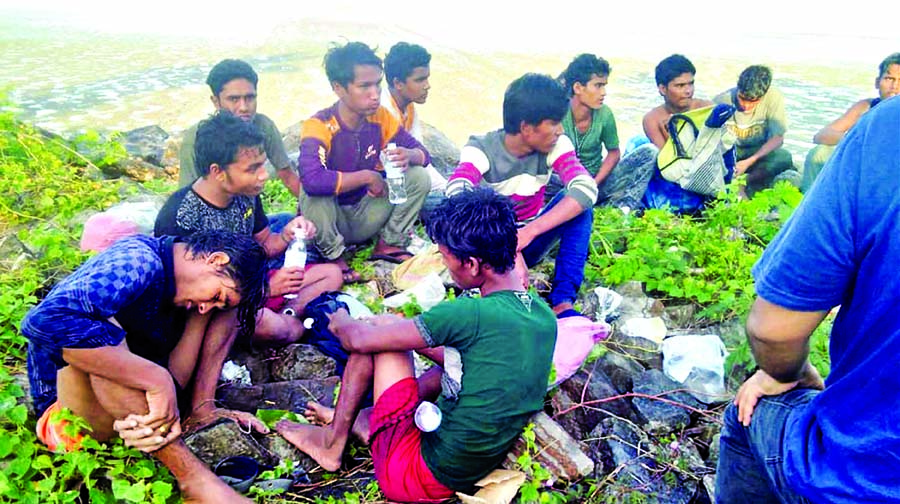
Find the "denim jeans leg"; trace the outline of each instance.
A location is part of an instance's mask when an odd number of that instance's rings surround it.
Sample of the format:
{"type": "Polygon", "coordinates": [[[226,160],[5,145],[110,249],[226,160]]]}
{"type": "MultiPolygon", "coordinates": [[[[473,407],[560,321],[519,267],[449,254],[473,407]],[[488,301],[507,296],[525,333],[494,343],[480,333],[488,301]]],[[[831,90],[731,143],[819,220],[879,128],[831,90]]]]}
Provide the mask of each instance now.
{"type": "Polygon", "coordinates": [[[788,485],[783,470],[783,444],[785,427],[790,413],[796,408],[807,403],[819,392],[807,389],[799,389],[777,396],[761,398],[753,412],[750,427],[745,427],[738,421],[738,408],[731,403],[726,410],[720,440],[720,452],[716,477],[716,502],[720,504],[768,504],[803,504],[809,501],[795,493],[788,485]]]}
{"type": "MultiPolygon", "coordinates": [[[[558,238],[560,243],[559,252],[556,258],[554,276],[550,293],[548,297],[551,307],[566,302],[574,303],[584,277],[584,270],[588,254],[593,214],[593,210],[590,208],[566,222],[536,238],[522,251],[526,264],[530,267],[539,262],[547,251],[558,238]]],[[[564,192],[559,194],[542,210],[541,214],[547,212],[565,196],[564,192]]]]}

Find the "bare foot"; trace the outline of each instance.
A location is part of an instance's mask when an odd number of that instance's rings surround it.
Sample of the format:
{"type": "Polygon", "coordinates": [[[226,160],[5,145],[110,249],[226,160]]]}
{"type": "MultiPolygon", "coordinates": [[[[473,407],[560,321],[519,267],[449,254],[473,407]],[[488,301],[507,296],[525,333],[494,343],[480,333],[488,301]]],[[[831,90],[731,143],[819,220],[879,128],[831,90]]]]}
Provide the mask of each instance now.
{"type": "Polygon", "coordinates": [[[179,487],[182,493],[184,503],[189,504],[244,504],[253,503],[253,501],[242,496],[217,477],[207,477],[201,476],[195,481],[179,483],[179,487]]]}
{"type": "Polygon", "coordinates": [[[325,470],[331,472],[337,471],[341,466],[343,450],[345,443],[336,443],[329,438],[330,430],[324,427],[296,423],[281,419],[275,426],[277,432],[292,444],[315,460],[325,470]]]}
{"type": "Polygon", "coordinates": [[[314,401],[309,401],[307,404],[307,409],[304,410],[304,416],[311,424],[324,426],[332,423],[334,414],[334,409],[325,406],[314,401]]]}

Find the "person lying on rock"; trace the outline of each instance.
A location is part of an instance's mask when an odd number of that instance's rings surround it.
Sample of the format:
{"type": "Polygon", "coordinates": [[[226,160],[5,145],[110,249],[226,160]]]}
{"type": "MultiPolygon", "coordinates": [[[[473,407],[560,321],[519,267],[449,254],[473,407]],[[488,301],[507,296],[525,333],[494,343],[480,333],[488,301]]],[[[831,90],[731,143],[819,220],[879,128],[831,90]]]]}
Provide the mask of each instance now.
{"type": "Polygon", "coordinates": [[[561,122],[569,109],[567,93],[560,83],[546,75],[526,74],[511,83],[505,93],[503,103],[503,128],[480,136],[473,136],[461,151],[459,165],[449,179],[446,193],[449,197],[482,184],[493,188],[514,202],[518,227],[516,271],[527,284],[527,269],[537,264],[556,241],[560,243],[549,300],[554,312],[566,316],[579,314],[572,308],[583,280],[591,232],[593,207],[598,195],[597,184],[579,160],[571,140],[564,134],[561,122]],[[544,207],[544,196],[552,172],[556,172],[565,188],[544,207]]]}
{"type": "Polygon", "coordinates": [[[311,402],[309,414],[321,421],[333,420],[325,426],[299,424],[284,420],[275,425],[278,432],[329,471],[338,470],[351,431],[370,444],[376,477],[386,498],[396,502],[436,502],[453,496],[455,491],[471,492],[475,483],[499,465],[532,416],[542,409],[558,326],[552,312],[543,300],[523,290],[522,281],[514,269],[517,239],[516,216],[509,199],[486,187],[460,193],[440,203],[429,220],[427,231],[438,247],[454,281],[463,289],[479,288],[482,297],[449,300],[410,320],[386,315],[366,320],[353,320],[344,310],[334,314],[329,327],[351,353],[335,411],[311,402]],[[443,417],[435,431],[421,432],[414,421],[414,413],[422,400],[436,400],[443,417]],[[411,349],[430,356],[438,363],[417,380],[414,376],[411,349]],[[374,385],[375,408],[360,411],[360,401],[374,385]]]}
{"type": "MultiPolygon", "coordinates": [[[[298,228],[310,238],[315,235],[316,227],[302,216],[293,218],[281,232],[272,232],[262,205],[260,194],[269,175],[264,166],[266,157],[263,147],[264,137],[252,122],[246,122],[227,112],[220,112],[200,124],[196,133],[195,158],[202,174],[193,184],[182,188],[171,195],[157,216],[154,232],[156,236],[183,236],[202,230],[222,230],[253,237],[263,247],[270,258],[282,257],[298,228]]],[[[302,313],[307,303],[324,292],[339,290],[342,285],[340,268],[332,264],[313,264],[305,267],[295,266],[270,270],[268,301],[258,314],[254,342],[270,345],[282,345],[297,342],[305,331],[299,318],[281,312],[288,307],[297,314],[302,313]],[[289,301],[283,297],[287,294],[297,296],[289,301]]]]}
{"type": "Polygon", "coordinates": [[[361,281],[361,275],[350,268],[342,257],[347,244],[361,243],[379,236],[371,257],[399,264],[413,255],[406,250],[414,226],[431,187],[429,176],[423,168],[431,163],[431,157],[425,147],[404,129],[399,120],[379,103],[383,76],[382,61],[365,43],[350,42],[344,45],[332,47],[325,56],[324,64],[329,83],[339,100],[331,106],[318,112],[302,124],[299,163],[303,186],[299,200],[300,212],[317,225],[316,245],[324,258],[340,266],[346,283],[361,281]],[[394,204],[390,202],[381,157],[383,151],[392,164],[403,171],[406,200],[394,204]],[[387,149],[390,143],[397,145],[394,149],[387,149]]]}
{"type": "Polygon", "coordinates": [[[210,231],[181,238],[136,236],[121,239],[56,285],[42,302],[30,310],[21,323],[21,332],[28,340],[28,374],[37,415],[37,438],[52,450],[77,450],[84,437],[67,432],[68,422],[58,414],[63,407],[87,420],[93,438],[103,442],[118,434],[129,445],[151,454],[173,472],[186,502],[248,502],[220,480],[181,442],[182,422],[189,415],[207,418],[229,417],[262,432],[269,430],[251,414],[214,408],[213,399],[218,376],[236,332],[215,327],[224,321],[237,322],[241,334],[253,334],[256,312],[265,299],[265,250],[251,238],[219,231],[210,231]],[[231,312],[235,317],[216,317],[231,312]]]}

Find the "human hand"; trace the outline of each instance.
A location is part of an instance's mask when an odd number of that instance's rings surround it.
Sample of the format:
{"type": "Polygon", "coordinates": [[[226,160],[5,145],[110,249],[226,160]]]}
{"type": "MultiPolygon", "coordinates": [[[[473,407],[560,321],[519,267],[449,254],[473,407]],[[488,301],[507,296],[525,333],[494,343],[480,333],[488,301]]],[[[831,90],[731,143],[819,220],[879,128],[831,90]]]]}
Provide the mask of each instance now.
{"type": "Polygon", "coordinates": [[[341,332],[344,326],[354,321],[347,310],[342,307],[335,312],[327,315],[329,319],[328,329],[337,336],[341,332]]]}
{"type": "Polygon", "coordinates": [[[396,314],[392,314],[388,313],[365,318],[361,320],[373,326],[378,326],[389,325],[397,323],[406,319],[401,316],[396,314]]]}
{"type": "Polygon", "coordinates": [[[113,428],[123,440],[126,446],[132,447],[146,453],[154,452],[178,438],[182,433],[181,423],[178,419],[170,425],[163,424],[156,428],[140,423],[140,416],[132,414],[123,419],[114,421],[113,428]]]}
{"type": "Polygon", "coordinates": [[[392,165],[400,169],[405,172],[410,163],[410,156],[413,150],[402,147],[397,147],[393,149],[385,149],[385,157],[390,161],[392,165]]]}
{"type": "Polygon", "coordinates": [[[287,239],[285,241],[289,243],[293,238],[297,229],[302,230],[305,234],[306,239],[310,239],[315,237],[317,230],[313,222],[302,216],[297,216],[285,225],[284,229],[282,231],[282,237],[287,239]]]}
{"type": "Polygon", "coordinates": [[[747,172],[753,164],[753,162],[750,158],[739,161],[737,161],[735,165],[734,170],[735,175],[741,175],[747,172]]]}
{"type": "Polygon", "coordinates": [[[371,171],[371,177],[369,182],[366,186],[368,195],[373,198],[384,197],[387,195],[387,186],[385,181],[379,172],[371,171]]]}
{"type": "Polygon", "coordinates": [[[282,268],[276,271],[269,280],[269,286],[270,296],[279,296],[299,291],[302,286],[305,273],[304,267],[294,266],[292,267],[282,268]]]}
{"type": "Polygon", "coordinates": [[[209,406],[199,408],[192,413],[185,423],[185,432],[191,433],[200,430],[218,420],[224,418],[232,420],[238,424],[239,428],[249,433],[252,429],[261,434],[267,434],[270,432],[264,423],[252,414],[247,412],[209,406]]]}
{"type": "Polygon", "coordinates": [[[752,414],[760,398],[764,396],[769,396],[780,395],[794,388],[798,385],[799,381],[785,383],[779,382],[773,378],[764,371],[760,369],[741,385],[737,393],[733,402],[738,408],[738,419],[745,426],[749,426],[752,414]]]}
{"type": "Polygon", "coordinates": [[[530,231],[529,225],[521,227],[517,229],[517,244],[516,251],[520,252],[530,244],[536,236],[530,231]]]}

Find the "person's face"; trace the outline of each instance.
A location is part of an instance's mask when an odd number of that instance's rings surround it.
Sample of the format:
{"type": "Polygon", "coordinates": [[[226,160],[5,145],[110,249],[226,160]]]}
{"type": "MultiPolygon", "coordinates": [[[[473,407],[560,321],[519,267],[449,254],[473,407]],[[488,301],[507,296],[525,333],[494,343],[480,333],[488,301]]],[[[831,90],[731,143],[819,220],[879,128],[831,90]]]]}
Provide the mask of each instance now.
{"type": "Polygon", "coordinates": [[[594,74],[588,82],[583,85],[580,83],[573,84],[573,91],[578,100],[586,106],[595,110],[601,107],[607,94],[606,87],[608,83],[608,76],[599,76],[594,74]]]}
{"type": "Polygon", "coordinates": [[[478,287],[476,280],[479,268],[476,260],[471,258],[464,263],[457,258],[445,245],[439,243],[439,251],[441,254],[443,262],[455,283],[463,289],[468,289],[478,287]]]}
{"type": "Polygon", "coordinates": [[[380,102],[381,85],[383,73],[377,66],[369,65],[355,65],[354,70],[354,80],[345,87],[338,83],[333,83],[333,89],[339,98],[350,111],[363,117],[372,116],[378,109],[380,102]]]}
{"type": "Polygon", "coordinates": [[[245,121],[251,121],[256,114],[257,100],[256,87],[248,80],[241,78],[230,80],[225,84],[219,94],[212,97],[212,101],[217,110],[225,110],[240,118],[245,121]]]}
{"type": "Polygon", "coordinates": [[[202,315],[216,308],[223,311],[236,307],[240,301],[240,295],[237,290],[235,281],[221,270],[231,260],[225,252],[215,252],[206,257],[189,258],[188,265],[190,272],[186,276],[187,280],[176,285],[176,294],[172,303],[189,311],[195,309],[202,315]]]}
{"type": "Polygon", "coordinates": [[[522,137],[524,141],[529,147],[535,151],[547,154],[554,148],[559,138],[563,133],[563,129],[562,125],[559,121],[555,121],[548,119],[544,119],[539,125],[530,125],[523,122],[521,128],[522,137]]]}
{"type": "Polygon", "coordinates": [[[881,99],[886,99],[900,94],[900,65],[896,64],[891,64],[883,74],[877,79],[876,84],[881,99]]]}
{"type": "Polygon", "coordinates": [[[416,67],[403,83],[395,79],[395,89],[407,100],[419,104],[424,104],[427,99],[430,86],[429,81],[430,69],[428,66],[416,67]]]}
{"type": "Polygon", "coordinates": [[[694,75],[688,72],[685,72],[669,82],[667,85],[659,85],[658,88],[660,93],[664,98],[666,104],[672,109],[680,111],[684,111],[689,109],[694,93],[694,75]]]}
{"type": "Polygon", "coordinates": [[[762,97],[754,99],[750,99],[744,96],[738,91],[737,96],[738,105],[740,110],[746,112],[751,112],[761,101],[762,97]]]}
{"type": "Polygon", "coordinates": [[[265,167],[266,155],[261,147],[240,147],[235,160],[223,170],[217,165],[211,165],[210,175],[222,185],[222,189],[229,194],[255,197],[261,193],[269,176],[265,167]]]}

